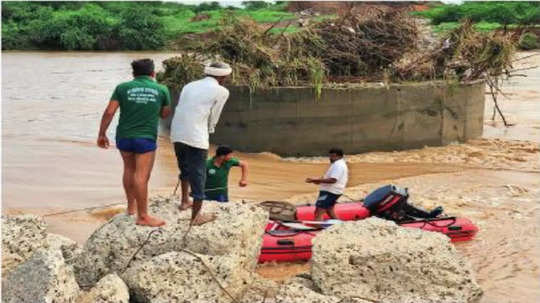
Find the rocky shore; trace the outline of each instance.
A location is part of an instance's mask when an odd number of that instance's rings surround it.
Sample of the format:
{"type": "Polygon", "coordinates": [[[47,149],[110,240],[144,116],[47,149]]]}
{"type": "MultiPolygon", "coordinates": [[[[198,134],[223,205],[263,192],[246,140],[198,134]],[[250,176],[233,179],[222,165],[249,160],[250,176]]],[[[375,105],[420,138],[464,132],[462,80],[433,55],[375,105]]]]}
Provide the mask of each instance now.
{"type": "Polygon", "coordinates": [[[205,212],[217,213],[217,220],[189,229],[189,212],[178,212],[178,201],[155,196],[151,202],[151,212],[165,219],[167,224],[160,228],[141,227],[134,224],[134,218],[123,214],[118,214],[96,230],[82,247],[64,237],[48,233],[46,225],[40,217],[29,215],[2,218],[2,302],[16,303],[25,302],[100,302],[104,303],[141,302],[155,303],[176,302],[322,302],[385,302],[389,303],[422,302],[443,302],[454,303],[477,302],[482,294],[470,264],[454,247],[444,235],[399,227],[393,223],[375,218],[333,226],[320,234],[314,241],[311,272],[280,283],[263,278],[256,273],[257,260],[268,215],[263,209],[254,204],[232,203],[227,205],[205,204],[205,212]]]}

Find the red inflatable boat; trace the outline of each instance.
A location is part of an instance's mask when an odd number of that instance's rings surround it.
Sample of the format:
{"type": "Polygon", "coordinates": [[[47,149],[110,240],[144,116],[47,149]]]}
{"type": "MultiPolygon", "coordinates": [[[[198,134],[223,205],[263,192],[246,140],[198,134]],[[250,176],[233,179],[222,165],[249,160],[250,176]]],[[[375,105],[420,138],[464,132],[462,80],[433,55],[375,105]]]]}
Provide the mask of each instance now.
{"type": "MultiPolygon", "coordinates": [[[[311,259],[311,240],[322,230],[311,230],[305,231],[299,230],[295,230],[277,221],[270,221],[267,225],[263,240],[259,262],[275,261],[280,262],[307,260],[311,259]]],[[[469,220],[465,218],[446,217],[440,218],[420,220],[411,222],[404,222],[398,225],[405,227],[418,228],[428,231],[441,232],[449,236],[452,242],[467,241],[472,239],[479,229],[469,220]]]]}
{"type": "MultiPolygon", "coordinates": [[[[265,229],[259,262],[274,261],[286,261],[307,260],[311,258],[311,241],[321,229],[315,228],[317,222],[313,223],[315,206],[309,204],[296,207],[294,211],[295,222],[270,221],[265,229]]],[[[407,201],[409,195],[407,189],[391,185],[386,185],[374,191],[361,202],[355,202],[339,203],[335,205],[334,210],[338,218],[342,221],[360,220],[369,217],[373,211],[379,216],[385,212],[392,211],[407,201]]],[[[452,217],[441,217],[418,219],[407,221],[403,218],[414,218],[410,216],[402,218],[398,224],[403,227],[418,228],[428,231],[444,233],[454,242],[471,240],[479,229],[468,219],[452,217]]],[[[325,213],[324,220],[328,219],[325,213]]],[[[394,216],[389,219],[394,220],[394,216]]],[[[425,212],[426,215],[432,215],[425,212]]]]}
{"type": "Polygon", "coordinates": [[[289,262],[301,260],[310,260],[312,253],[312,240],[316,235],[317,231],[300,231],[280,229],[268,231],[264,234],[259,263],[270,261],[285,262],[289,262]]]}
{"type": "MultiPolygon", "coordinates": [[[[370,216],[370,211],[364,207],[362,202],[347,202],[345,203],[337,203],[334,208],[334,210],[338,218],[343,221],[361,220],[370,216]]],[[[296,219],[299,221],[309,221],[315,219],[314,215],[315,209],[315,205],[300,205],[296,207],[296,219]]],[[[323,219],[325,220],[329,219],[328,215],[324,213],[323,219]]]]}

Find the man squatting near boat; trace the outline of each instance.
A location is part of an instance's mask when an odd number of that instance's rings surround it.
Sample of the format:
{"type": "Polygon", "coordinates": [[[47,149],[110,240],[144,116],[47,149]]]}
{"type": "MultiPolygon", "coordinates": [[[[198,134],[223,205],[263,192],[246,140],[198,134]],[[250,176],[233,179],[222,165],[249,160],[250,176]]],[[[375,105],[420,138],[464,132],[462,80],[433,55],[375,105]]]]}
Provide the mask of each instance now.
{"type": "Polygon", "coordinates": [[[231,168],[237,166],[241,168],[241,178],[237,186],[243,187],[247,186],[248,166],[247,161],[241,161],[237,158],[233,156],[233,150],[227,146],[220,146],[216,149],[215,156],[208,159],[206,163],[206,175],[205,196],[205,200],[221,202],[229,202],[228,193],[228,176],[231,168]]]}

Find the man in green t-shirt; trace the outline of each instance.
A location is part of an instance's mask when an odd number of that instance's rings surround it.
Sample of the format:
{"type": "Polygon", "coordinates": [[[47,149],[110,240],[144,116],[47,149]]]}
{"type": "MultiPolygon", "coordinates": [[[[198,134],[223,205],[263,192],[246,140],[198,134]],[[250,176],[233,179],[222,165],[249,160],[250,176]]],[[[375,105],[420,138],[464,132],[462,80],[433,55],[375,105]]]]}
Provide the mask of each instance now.
{"type": "Polygon", "coordinates": [[[232,158],[232,151],[229,147],[221,146],[217,148],[215,156],[207,160],[206,165],[206,173],[207,171],[205,190],[205,200],[212,200],[220,202],[228,202],[228,174],[232,166],[240,166],[242,175],[238,185],[242,187],[247,186],[247,181],[248,167],[246,161],[240,161],[236,158],[232,158]]]}
{"type": "Polygon", "coordinates": [[[103,113],[97,142],[98,146],[105,149],[109,147],[109,142],[106,132],[118,108],[120,108],[119,122],[116,131],[116,145],[122,157],[124,166],[123,184],[128,204],[128,215],[137,215],[136,224],[156,227],[166,224],[163,220],[150,216],[147,210],[148,182],[154,164],[159,118],[166,118],[170,112],[170,97],[168,88],[155,82],[154,62],[150,59],[140,59],[132,62],[134,80],[120,84],[116,87],[107,107],[103,113]]]}

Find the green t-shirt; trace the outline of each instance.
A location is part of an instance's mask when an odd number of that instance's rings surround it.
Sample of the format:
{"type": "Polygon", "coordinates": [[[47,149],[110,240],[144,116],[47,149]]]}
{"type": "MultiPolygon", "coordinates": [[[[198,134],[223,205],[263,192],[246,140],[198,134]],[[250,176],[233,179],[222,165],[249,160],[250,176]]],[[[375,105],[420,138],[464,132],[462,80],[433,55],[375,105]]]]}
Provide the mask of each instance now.
{"type": "Polygon", "coordinates": [[[137,76],[134,80],[119,84],[115,89],[111,99],[119,101],[120,111],[120,117],[116,132],[116,138],[147,138],[155,140],[157,139],[159,116],[162,107],[170,104],[170,95],[168,89],[164,86],[157,83],[149,76],[137,76]]]}
{"type": "Polygon", "coordinates": [[[207,171],[205,190],[205,195],[211,199],[211,197],[215,197],[221,194],[227,195],[228,191],[227,189],[228,183],[228,175],[231,167],[235,166],[239,166],[240,163],[238,159],[232,158],[225,162],[219,167],[215,166],[214,161],[214,157],[211,158],[206,161],[206,173],[207,171]]]}

